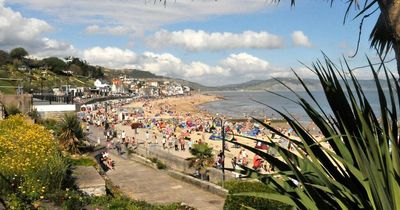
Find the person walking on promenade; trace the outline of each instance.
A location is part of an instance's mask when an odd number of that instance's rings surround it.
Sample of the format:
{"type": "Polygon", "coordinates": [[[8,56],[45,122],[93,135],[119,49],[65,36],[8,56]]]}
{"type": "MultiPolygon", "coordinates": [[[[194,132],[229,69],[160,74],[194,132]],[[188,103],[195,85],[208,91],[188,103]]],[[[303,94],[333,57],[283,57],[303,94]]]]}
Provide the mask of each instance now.
{"type": "Polygon", "coordinates": [[[149,131],[146,131],[145,138],[145,139],[148,145],[150,142],[150,136],[149,131]]]}
{"type": "Polygon", "coordinates": [[[188,143],[188,148],[190,152],[192,149],[193,141],[191,138],[188,143]]]}
{"type": "Polygon", "coordinates": [[[126,138],[126,134],[124,130],[123,130],[121,134],[121,138],[123,143],[125,142],[126,138]]]}
{"type": "Polygon", "coordinates": [[[153,137],[155,141],[155,144],[158,145],[158,141],[157,136],[155,132],[153,132],[153,137]]]}
{"type": "Polygon", "coordinates": [[[166,134],[163,134],[162,143],[163,148],[165,151],[166,147],[166,134]]]}

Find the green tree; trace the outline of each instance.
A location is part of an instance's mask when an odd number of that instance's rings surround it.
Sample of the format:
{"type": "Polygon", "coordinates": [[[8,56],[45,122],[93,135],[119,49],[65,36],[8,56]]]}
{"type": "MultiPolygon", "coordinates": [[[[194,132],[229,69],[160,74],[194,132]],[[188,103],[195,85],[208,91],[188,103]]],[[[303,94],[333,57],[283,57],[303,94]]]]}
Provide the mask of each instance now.
{"type": "Polygon", "coordinates": [[[67,64],[62,60],[56,57],[51,57],[43,59],[43,63],[49,67],[54,73],[61,74],[63,70],[65,70],[67,68],[67,64]]]}
{"type": "Polygon", "coordinates": [[[7,51],[0,50],[0,66],[3,65],[4,65],[10,62],[10,57],[9,53],[5,52],[7,51]]]}
{"type": "Polygon", "coordinates": [[[68,60],[71,60],[68,63],[69,68],[75,70],[80,70],[78,71],[80,75],[89,77],[94,78],[100,78],[104,77],[103,69],[100,67],[96,67],[88,64],[87,61],[74,57],[69,57],[68,60]]]}
{"type": "Polygon", "coordinates": [[[11,50],[10,55],[12,59],[16,59],[20,60],[24,58],[24,57],[28,55],[28,53],[24,48],[20,47],[16,48],[15,48],[11,50]]]}

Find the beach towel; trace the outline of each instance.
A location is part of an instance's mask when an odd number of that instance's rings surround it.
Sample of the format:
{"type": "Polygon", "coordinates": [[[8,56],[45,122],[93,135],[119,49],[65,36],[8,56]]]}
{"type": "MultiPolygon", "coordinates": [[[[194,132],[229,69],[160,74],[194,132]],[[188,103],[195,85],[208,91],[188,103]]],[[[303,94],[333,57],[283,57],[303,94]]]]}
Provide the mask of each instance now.
{"type": "Polygon", "coordinates": [[[221,136],[216,134],[212,134],[209,138],[211,140],[222,140],[222,137],[221,136]]]}

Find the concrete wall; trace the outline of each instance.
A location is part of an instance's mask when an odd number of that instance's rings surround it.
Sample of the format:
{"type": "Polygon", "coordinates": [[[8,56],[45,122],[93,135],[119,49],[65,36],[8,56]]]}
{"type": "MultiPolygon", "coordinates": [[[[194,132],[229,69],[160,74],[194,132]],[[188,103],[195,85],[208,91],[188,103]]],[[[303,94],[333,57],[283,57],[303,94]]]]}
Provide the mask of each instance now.
{"type": "Polygon", "coordinates": [[[34,104],[33,109],[36,109],[38,111],[42,118],[47,119],[57,119],[61,118],[64,114],[69,113],[75,113],[77,109],[77,105],[73,104],[56,104],[52,105],[35,105],[34,104]]]}
{"type": "Polygon", "coordinates": [[[73,112],[77,111],[77,108],[75,104],[57,104],[55,105],[34,105],[33,108],[37,110],[39,112],[73,112]]]}
{"type": "MultiPolygon", "coordinates": [[[[146,150],[143,144],[136,149],[136,153],[142,156],[147,157],[155,157],[162,161],[169,168],[187,174],[193,174],[195,170],[189,167],[189,161],[171,154],[166,150],[164,150],[159,147],[151,146],[146,150]]],[[[217,184],[221,183],[222,179],[222,172],[220,169],[212,168],[208,168],[209,181],[212,183],[217,184]]],[[[225,171],[225,180],[235,179],[235,175],[229,171],[225,171]]]]}
{"type": "Polygon", "coordinates": [[[0,102],[6,106],[15,106],[23,113],[27,113],[31,111],[32,105],[32,95],[28,94],[16,95],[5,95],[1,93],[0,94],[0,102]]]}

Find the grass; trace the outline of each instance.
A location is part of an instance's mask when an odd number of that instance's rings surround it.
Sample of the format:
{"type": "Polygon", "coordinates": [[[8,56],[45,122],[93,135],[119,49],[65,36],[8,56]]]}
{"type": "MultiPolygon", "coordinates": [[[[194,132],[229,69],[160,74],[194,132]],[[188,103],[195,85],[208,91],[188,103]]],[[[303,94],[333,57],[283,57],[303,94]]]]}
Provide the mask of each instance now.
{"type": "Polygon", "coordinates": [[[89,157],[79,156],[78,158],[74,157],[69,157],[69,161],[72,166],[92,166],[96,165],[95,159],[94,161],[91,157],[89,157]]]}

